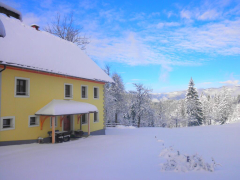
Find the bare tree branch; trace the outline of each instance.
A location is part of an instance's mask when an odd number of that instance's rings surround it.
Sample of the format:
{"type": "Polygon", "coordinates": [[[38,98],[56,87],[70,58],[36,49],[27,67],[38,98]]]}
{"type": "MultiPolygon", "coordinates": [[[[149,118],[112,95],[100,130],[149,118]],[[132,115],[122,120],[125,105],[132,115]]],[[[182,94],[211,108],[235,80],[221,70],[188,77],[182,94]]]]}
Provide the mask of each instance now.
{"type": "Polygon", "coordinates": [[[59,13],[57,13],[52,22],[47,25],[44,29],[46,31],[59,37],[68,41],[72,42],[81,47],[82,50],[86,49],[86,45],[90,43],[88,38],[84,35],[81,34],[83,27],[78,27],[74,26],[74,24],[73,13],[72,13],[68,16],[64,15],[63,19],[59,13]]]}

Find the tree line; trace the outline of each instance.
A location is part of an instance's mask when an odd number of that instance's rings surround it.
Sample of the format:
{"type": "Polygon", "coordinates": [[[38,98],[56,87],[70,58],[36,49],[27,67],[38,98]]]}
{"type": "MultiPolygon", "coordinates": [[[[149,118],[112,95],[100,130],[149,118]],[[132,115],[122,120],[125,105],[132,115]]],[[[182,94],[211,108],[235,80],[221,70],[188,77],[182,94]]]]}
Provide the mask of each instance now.
{"type": "Polygon", "coordinates": [[[138,84],[134,83],[135,91],[126,91],[123,81],[120,75],[116,73],[110,74],[110,67],[106,66],[104,70],[107,74],[111,76],[115,83],[105,85],[104,95],[105,119],[105,123],[120,123],[124,125],[142,127],[181,127],[205,125],[224,124],[228,122],[236,120],[240,117],[240,104],[239,106],[240,96],[236,97],[231,96],[231,93],[226,87],[220,92],[212,96],[203,93],[199,96],[197,90],[194,86],[194,82],[192,78],[190,80],[188,89],[186,94],[185,99],[175,100],[162,100],[159,102],[152,102],[151,94],[152,90],[147,88],[142,84],[138,84]]]}

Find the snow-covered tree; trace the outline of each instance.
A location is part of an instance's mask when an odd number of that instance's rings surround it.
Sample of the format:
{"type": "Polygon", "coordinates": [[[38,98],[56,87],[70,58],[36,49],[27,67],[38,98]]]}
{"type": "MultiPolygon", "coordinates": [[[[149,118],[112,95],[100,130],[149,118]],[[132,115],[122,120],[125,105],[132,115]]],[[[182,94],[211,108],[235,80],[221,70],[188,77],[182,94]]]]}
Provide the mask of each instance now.
{"type": "Polygon", "coordinates": [[[137,122],[137,126],[140,127],[142,123],[143,124],[147,124],[146,121],[146,120],[147,119],[143,119],[144,115],[149,114],[151,110],[151,98],[150,94],[151,90],[148,89],[143,86],[143,84],[134,84],[134,85],[136,88],[136,92],[132,106],[133,108],[131,114],[131,116],[135,115],[137,122]],[[145,122],[143,122],[144,120],[145,120],[145,122]]]}
{"type": "Polygon", "coordinates": [[[220,102],[218,107],[219,109],[219,115],[220,119],[219,120],[221,124],[227,123],[226,122],[229,116],[232,112],[233,109],[232,108],[233,103],[230,93],[225,86],[221,92],[220,97],[221,97],[220,102]]]}
{"type": "Polygon", "coordinates": [[[198,93],[195,87],[193,86],[195,85],[193,79],[191,78],[189,83],[189,87],[187,91],[185,99],[186,103],[186,112],[188,116],[190,126],[195,125],[202,125],[203,123],[203,114],[200,99],[199,101],[198,93]]]}
{"type": "MultiPolygon", "coordinates": [[[[125,99],[124,97],[125,93],[125,89],[121,76],[116,73],[115,72],[112,76],[112,80],[113,79],[115,83],[109,83],[105,84],[104,97],[105,118],[105,122],[108,123],[114,123],[112,122],[118,123],[122,121],[123,119],[123,114],[125,111],[125,99]]],[[[110,74],[110,66],[106,65],[104,70],[109,76],[110,74]]]]}
{"type": "Polygon", "coordinates": [[[116,73],[114,73],[112,77],[112,79],[113,79],[115,83],[114,82],[111,86],[111,95],[115,98],[115,102],[113,107],[115,112],[115,121],[117,124],[118,120],[118,115],[123,112],[124,108],[125,108],[124,105],[124,97],[125,89],[121,76],[116,73]]]}
{"type": "Polygon", "coordinates": [[[211,125],[212,123],[213,118],[214,120],[213,115],[213,103],[214,105],[213,101],[209,95],[208,96],[204,95],[202,95],[200,99],[200,100],[202,104],[203,116],[204,114],[203,123],[205,125],[211,125]]]}

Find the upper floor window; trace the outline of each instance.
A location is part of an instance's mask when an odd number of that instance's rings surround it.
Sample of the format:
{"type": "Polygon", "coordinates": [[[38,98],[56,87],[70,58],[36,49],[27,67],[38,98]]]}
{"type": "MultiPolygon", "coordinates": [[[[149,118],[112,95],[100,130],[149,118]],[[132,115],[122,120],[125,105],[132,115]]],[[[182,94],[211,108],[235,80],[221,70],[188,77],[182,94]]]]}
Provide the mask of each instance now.
{"type": "Polygon", "coordinates": [[[65,82],[64,86],[65,86],[64,92],[66,100],[67,99],[72,99],[73,97],[73,85],[71,84],[66,84],[65,82]]]}
{"type": "Polygon", "coordinates": [[[3,131],[4,130],[8,130],[15,129],[15,117],[13,116],[9,116],[5,117],[2,117],[1,120],[1,130],[3,131]]]}
{"type": "Polygon", "coordinates": [[[94,87],[94,99],[98,99],[99,97],[99,88],[98,87],[94,87]]]}
{"type": "Polygon", "coordinates": [[[81,86],[81,97],[84,98],[88,98],[88,87],[86,86],[81,86]]]}
{"type": "Polygon", "coordinates": [[[15,77],[15,97],[29,97],[30,93],[30,80],[29,78],[15,77]]]}

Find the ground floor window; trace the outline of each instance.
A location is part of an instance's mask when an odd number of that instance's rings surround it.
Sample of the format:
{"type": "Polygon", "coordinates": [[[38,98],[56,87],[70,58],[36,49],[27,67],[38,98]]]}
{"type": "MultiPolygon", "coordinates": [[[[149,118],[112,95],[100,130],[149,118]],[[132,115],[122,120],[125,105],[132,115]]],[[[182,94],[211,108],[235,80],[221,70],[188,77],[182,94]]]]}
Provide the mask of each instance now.
{"type": "Polygon", "coordinates": [[[94,122],[98,122],[99,120],[98,116],[98,112],[94,112],[94,122]]]}
{"type": "MultiPolygon", "coordinates": [[[[52,117],[50,117],[50,128],[52,128],[52,117]]],[[[57,117],[55,117],[55,127],[57,127],[57,117]]]]}
{"type": "Polygon", "coordinates": [[[84,114],[81,116],[81,120],[82,124],[87,124],[87,114],[84,114]]]}
{"type": "Polygon", "coordinates": [[[1,130],[8,130],[15,129],[15,116],[9,116],[7,117],[2,117],[1,120],[1,130]]]}
{"type": "Polygon", "coordinates": [[[29,127],[32,127],[39,126],[39,118],[38,117],[34,115],[30,115],[29,118],[29,127]]]}

